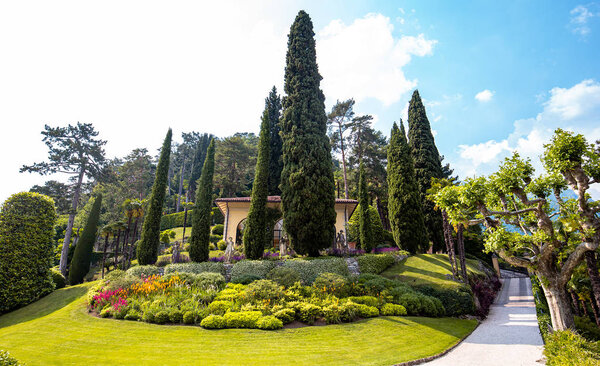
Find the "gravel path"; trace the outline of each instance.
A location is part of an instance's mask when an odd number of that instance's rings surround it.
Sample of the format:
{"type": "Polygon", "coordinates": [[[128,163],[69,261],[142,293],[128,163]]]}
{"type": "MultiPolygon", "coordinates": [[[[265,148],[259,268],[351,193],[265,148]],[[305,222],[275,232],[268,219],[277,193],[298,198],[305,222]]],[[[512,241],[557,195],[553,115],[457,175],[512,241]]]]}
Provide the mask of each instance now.
{"type": "Polygon", "coordinates": [[[492,366],[496,365],[509,366],[538,366],[543,364],[542,357],[543,343],[539,332],[531,288],[530,278],[508,278],[503,280],[503,288],[491,309],[488,318],[480,324],[478,328],[457,347],[446,355],[424,364],[434,366],[452,366],[456,365],[465,366],[492,366]]]}

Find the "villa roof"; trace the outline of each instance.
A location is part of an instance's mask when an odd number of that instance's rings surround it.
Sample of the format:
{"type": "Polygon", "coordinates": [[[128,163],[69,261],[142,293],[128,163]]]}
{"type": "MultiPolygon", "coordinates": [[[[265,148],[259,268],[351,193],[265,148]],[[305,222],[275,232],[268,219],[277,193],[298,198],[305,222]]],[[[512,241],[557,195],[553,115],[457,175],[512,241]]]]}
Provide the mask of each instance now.
{"type": "MultiPolygon", "coordinates": [[[[224,215],[226,213],[226,209],[227,203],[232,202],[246,202],[251,203],[251,197],[231,197],[229,198],[218,198],[214,201],[224,215]]],[[[358,204],[358,200],[348,199],[343,199],[337,198],[335,201],[336,204],[343,204],[350,205],[349,214],[351,215],[354,210],[358,204]]],[[[267,196],[267,203],[281,204],[281,196],[267,196]]]]}

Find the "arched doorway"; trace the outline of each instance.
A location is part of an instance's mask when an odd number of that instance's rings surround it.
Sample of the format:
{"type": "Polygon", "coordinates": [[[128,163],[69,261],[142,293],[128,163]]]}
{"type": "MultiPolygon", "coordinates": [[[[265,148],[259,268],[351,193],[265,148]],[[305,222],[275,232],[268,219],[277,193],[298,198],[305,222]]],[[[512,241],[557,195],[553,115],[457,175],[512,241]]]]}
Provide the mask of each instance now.
{"type": "Polygon", "coordinates": [[[283,219],[279,219],[275,224],[273,230],[273,247],[278,248],[281,239],[283,235],[284,230],[283,227],[283,219]]]}
{"type": "Polygon", "coordinates": [[[247,219],[245,218],[241,220],[237,226],[236,233],[236,239],[235,244],[237,245],[241,245],[243,242],[243,235],[247,219]]]}

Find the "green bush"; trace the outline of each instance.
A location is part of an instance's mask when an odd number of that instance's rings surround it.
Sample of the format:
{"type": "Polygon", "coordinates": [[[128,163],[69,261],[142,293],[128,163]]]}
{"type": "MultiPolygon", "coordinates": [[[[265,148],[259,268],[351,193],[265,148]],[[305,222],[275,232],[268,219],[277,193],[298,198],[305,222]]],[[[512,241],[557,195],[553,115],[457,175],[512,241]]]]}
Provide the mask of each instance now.
{"type": "Polygon", "coordinates": [[[378,307],[379,303],[379,301],[376,297],[370,296],[351,296],[353,297],[348,297],[348,300],[358,304],[362,304],[374,307],[378,307]]]}
{"type": "Polygon", "coordinates": [[[399,282],[391,280],[381,276],[373,274],[361,274],[358,278],[358,284],[370,295],[374,296],[378,296],[385,290],[389,290],[395,287],[399,287],[399,282]]]}
{"type": "Polygon", "coordinates": [[[197,315],[194,311],[188,311],[183,314],[183,319],[182,319],[184,324],[194,324],[196,323],[197,315]]]}
{"type": "Polygon", "coordinates": [[[551,324],[551,316],[548,314],[542,314],[537,316],[539,329],[542,339],[546,340],[549,334],[550,334],[551,324]]]}
{"type": "Polygon", "coordinates": [[[55,289],[65,288],[66,284],[66,279],[58,269],[52,268],[51,271],[52,280],[55,285],[55,289]]]}
{"type": "Polygon", "coordinates": [[[280,266],[274,268],[267,274],[266,278],[270,280],[274,281],[283,286],[287,288],[292,286],[297,282],[301,281],[301,278],[297,271],[293,270],[293,269],[280,266]]]}
{"type": "Polygon", "coordinates": [[[257,301],[267,300],[276,301],[280,299],[284,294],[283,290],[281,286],[275,282],[270,280],[258,280],[249,284],[246,288],[244,292],[246,298],[252,302],[257,301]]]}
{"type": "Polygon", "coordinates": [[[384,304],[381,309],[381,315],[388,316],[402,316],[407,315],[407,312],[405,308],[401,305],[394,304],[388,303],[389,304],[384,304]]]}
{"type": "MultiPolygon", "coordinates": [[[[160,222],[160,229],[161,231],[178,227],[184,227],[184,218],[185,212],[183,211],[181,212],[175,213],[162,216],[160,222]]],[[[191,227],[192,225],[192,220],[193,210],[188,210],[187,215],[187,221],[186,226],[191,227]]]]}
{"type": "Polygon", "coordinates": [[[201,321],[200,325],[204,328],[209,329],[222,329],[227,327],[226,322],[223,316],[219,315],[209,315],[201,321]]]}
{"type": "Polygon", "coordinates": [[[544,353],[547,359],[547,366],[570,366],[574,365],[583,366],[591,366],[600,364],[600,342],[590,342],[585,340],[582,336],[567,330],[568,331],[557,331],[548,335],[545,346],[544,353]]]}
{"type": "Polygon", "coordinates": [[[117,290],[121,288],[127,288],[134,284],[135,283],[141,283],[142,281],[139,277],[127,276],[122,276],[124,277],[119,277],[109,281],[106,281],[106,283],[104,287],[105,290],[117,290]]]}
{"type": "Polygon", "coordinates": [[[131,309],[127,312],[127,313],[124,318],[126,320],[136,321],[140,319],[140,314],[137,310],[131,309]]]}
{"type": "Polygon", "coordinates": [[[157,275],[160,273],[160,269],[157,267],[153,265],[140,265],[129,268],[126,272],[127,275],[135,278],[148,277],[153,275],[157,275]]]}
{"type": "Polygon", "coordinates": [[[224,225],[222,224],[218,224],[212,227],[211,234],[216,235],[220,235],[221,237],[224,233],[224,225]]]}
{"type": "Polygon", "coordinates": [[[293,322],[295,317],[295,310],[286,308],[276,312],[273,314],[276,318],[280,319],[283,323],[283,324],[287,324],[293,322]]]}
{"type": "Polygon", "coordinates": [[[208,313],[214,315],[222,315],[224,314],[233,307],[233,302],[229,301],[216,300],[209,304],[207,308],[208,313]]]}
{"type": "Polygon", "coordinates": [[[108,273],[104,276],[104,279],[110,281],[122,278],[126,276],[128,274],[124,271],[119,269],[116,269],[108,273]]]}
{"type": "Polygon", "coordinates": [[[445,314],[445,310],[440,300],[436,298],[418,293],[414,292],[412,293],[405,293],[397,298],[397,303],[405,307],[408,314],[413,315],[418,315],[434,317],[442,316],[445,314]]]}
{"type": "Polygon", "coordinates": [[[207,290],[211,289],[214,290],[218,290],[223,288],[226,282],[224,277],[220,273],[210,272],[204,272],[197,275],[195,280],[194,285],[200,288],[207,290]]]}
{"type": "Polygon", "coordinates": [[[217,249],[221,250],[222,251],[226,250],[227,246],[227,243],[223,240],[221,240],[216,243],[217,249]]]}
{"type": "Polygon", "coordinates": [[[243,260],[234,264],[231,273],[231,281],[235,283],[242,283],[238,280],[243,276],[254,276],[260,279],[265,279],[267,275],[276,265],[273,261],[253,260],[243,260]]]}
{"type": "Polygon", "coordinates": [[[291,268],[297,272],[305,285],[309,285],[313,283],[316,278],[322,273],[335,273],[344,276],[349,276],[350,274],[346,261],[342,258],[333,257],[335,258],[320,258],[312,260],[295,259],[286,261],[283,265],[284,268],[291,268]]]}
{"type": "Polygon", "coordinates": [[[19,361],[11,356],[10,356],[9,352],[1,350],[0,351],[0,366],[17,366],[22,365],[18,362],[19,361]]]}
{"type": "Polygon", "coordinates": [[[224,318],[225,319],[227,328],[256,328],[256,323],[258,319],[262,317],[262,313],[259,311],[243,311],[239,312],[229,312],[225,313],[224,318]]]}
{"type": "Polygon", "coordinates": [[[54,202],[51,198],[37,193],[24,192],[12,195],[4,203],[0,211],[0,314],[31,303],[54,290],[54,284],[50,270],[54,255],[52,242],[56,217],[54,202]]]}
{"type": "Polygon", "coordinates": [[[331,304],[331,305],[323,307],[322,310],[323,317],[327,324],[334,324],[341,323],[342,321],[342,316],[343,310],[342,306],[335,304],[331,304]]]}
{"type": "Polygon", "coordinates": [[[344,277],[338,274],[334,273],[322,273],[314,280],[313,286],[318,290],[331,294],[340,298],[348,296],[350,289],[349,281],[344,277]]]}
{"type": "Polygon", "coordinates": [[[178,324],[182,323],[183,319],[183,315],[181,311],[178,309],[172,309],[169,313],[169,319],[171,323],[178,324]]]}
{"type": "Polygon", "coordinates": [[[261,277],[255,275],[249,274],[245,274],[231,279],[231,283],[237,284],[241,284],[246,285],[261,279],[261,277]]]}
{"type": "Polygon", "coordinates": [[[157,312],[154,316],[154,322],[157,324],[164,324],[170,321],[169,313],[165,310],[164,310],[157,312]]]}
{"type": "Polygon", "coordinates": [[[101,310],[100,314],[99,314],[101,318],[107,318],[112,316],[112,308],[109,306],[101,310]]]}
{"type": "Polygon", "coordinates": [[[210,245],[214,245],[223,239],[222,236],[223,235],[215,235],[211,234],[209,237],[209,239],[210,245]]]}
{"type": "MultiPolygon", "coordinates": [[[[379,215],[376,208],[369,206],[368,210],[371,223],[371,227],[373,232],[373,239],[375,246],[381,244],[384,240],[384,231],[382,223],[379,215]]],[[[348,242],[356,242],[357,248],[361,248],[360,243],[360,239],[359,226],[361,211],[359,204],[350,218],[348,222],[348,242]]]]}
{"type": "Polygon", "coordinates": [[[300,321],[309,324],[313,324],[316,319],[321,315],[321,307],[310,303],[303,302],[299,304],[296,308],[296,312],[300,321]]]}
{"type": "Polygon", "coordinates": [[[474,314],[475,308],[473,296],[469,288],[462,287],[455,289],[439,289],[428,286],[419,286],[414,289],[425,295],[435,297],[441,301],[445,310],[446,316],[457,316],[469,314],[474,314]]]}
{"type": "Polygon", "coordinates": [[[574,319],[575,323],[575,327],[578,333],[588,340],[591,341],[600,341],[600,328],[593,322],[587,317],[583,317],[575,316],[574,319]]]}
{"type": "Polygon", "coordinates": [[[361,273],[379,274],[395,263],[395,260],[393,256],[389,254],[365,254],[356,258],[358,263],[359,267],[361,273]]]}
{"type": "Polygon", "coordinates": [[[189,262],[191,263],[186,263],[170,264],[165,267],[165,274],[173,273],[174,272],[199,274],[205,272],[209,272],[220,273],[221,275],[225,275],[225,268],[223,263],[217,262],[189,262]]]}
{"type": "Polygon", "coordinates": [[[181,273],[173,272],[168,274],[163,275],[162,280],[165,281],[169,281],[172,277],[176,277],[181,281],[182,281],[187,285],[193,285],[197,278],[197,275],[190,273],[181,273]]]}
{"type": "Polygon", "coordinates": [[[267,330],[273,330],[280,329],[283,327],[283,323],[281,320],[274,316],[264,316],[259,319],[256,323],[256,327],[260,329],[267,330]]]}

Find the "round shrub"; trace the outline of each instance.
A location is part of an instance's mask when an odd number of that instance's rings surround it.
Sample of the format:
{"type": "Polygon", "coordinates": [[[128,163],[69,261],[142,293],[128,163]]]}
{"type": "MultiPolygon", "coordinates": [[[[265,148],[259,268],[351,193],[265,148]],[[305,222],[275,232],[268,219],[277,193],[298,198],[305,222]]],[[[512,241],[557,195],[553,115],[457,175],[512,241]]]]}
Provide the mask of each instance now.
{"type": "Polygon", "coordinates": [[[374,307],[377,307],[379,304],[379,300],[376,298],[372,296],[351,296],[353,297],[348,297],[348,300],[358,304],[362,304],[374,307]]]}
{"type": "Polygon", "coordinates": [[[360,286],[364,288],[364,289],[369,295],[378,296],[385,290],[388,290],[398,286],[400,284],[396,281],[394,281],[378,275],[372,274],[361,274],[358,278],[358,282],[360,286]]]}
{"type": "Polygon", "coordinates": [[[334,257],[332,258],[320,258],[312,260],[296,259],[285,261],[282,267],[294,269],[300,276],[304,285],[311,285],[319,275],[323,273],[335,273],[344,276],[349,276],[350,274],[346,261],[342,258],[334,257]]]}
{"type": "Polygon", "coordinates": [[[379,310],[375,307],[362,304],[356,304],[356,315],[361,318],[366,318],[375,317],[379,316],[379,310]]]}
{"type": "Polygon", "coordinates": [[[172,309],[169,313],[169,321],[170,319],[171,323],[178,324],[182,322],[183,320],[183,316],[182,312],[178,309],[172,309]]]}
{"type": "Polygon", "coordinates": [[[261,279],[261,277],[255,275],[249,274],[244,274],[231,279],[230,283],[238,284],[242,284],[246,285],[261,279]]]}
{"type": "Polygon", "coordinates": [[[104,279],[110,281],[122,278],[126,276],[126,272],[122,270],[118,269],[116,269],[110,272],[105,275],[104,279]]]}
{"type": "Polygon", "coordinates": [[[293,269],[279,266],[270,271],[267,275],[267,279],[274,281],[283,286],[287,288],[292,286],[297,282],[301,281],[301,278],[297,271],[293,269]]]}
{"type": "Polygon", "coordinates": [[[164,271],[166,275],[167,274],[175,272],[182,273],[188,273],[199,274],[205,272],[209,272],[220,273],[221,275],[225,275],[225,268],[223,263],[217,262],[191,262],[189,263],[184,263],[170,264],[166,266],[164,271]]]}
{"type": "Polygon", "coordinates": [[[314,281],[313,285],[316,289],[327,293],[332,294],[340,298],[345,297],[349,294],[350,290],[349,281],[344,277],[338,274],[334,273],[322,273],[314,281]]]}
{"type": "Polygon", "coordinates": [[[228,312],[223,316],[226,322],[227,328],[256,328],[256,323],[258,319],[262,317],[262,313],[259,311],[242,311],[240,312],[228,312]]]}
{"type": "Polygon", "coordinates": [[[423,294],[437,298],[442,301],[442,304],[445,310],[445,314],[449,316],[456,316],[468,314],[473,314],[475,310],[473,295],[469,288],[465,287],[460,287],[457,289],[440,289],[429,286],[419,286],[414,289],[423,294]]]}
{"type": "Polygon", "coordinates": [[[130,309],[127,313],[124,318],[125,320],[136,321],[140,319],[140,315],[139,312],[133,309],[130,309]]]}
{"type": "Polygon", "coordinates": [[[188,311],[183,314],[183,318],[182,319],[184,324],[195,324],[196,320],[197,317],[195,312],[193,311],[188,311]]]}
{"type": "Polygon", "coordinates": [[[222,224],[217,224],[212,228],[211,233],[214,235],[218,235],[222,236],[224,232],[224,225],[222,224]]]}
{"type": "Polygon", "coordinates": [[[209,315],[201,321],[200,325],[204,328],[209,329],[221,329],[226,328],[226,322],[223,316],[217,315],[209,315]]]}
{"type": "Polygon", "coordinates": [[[246,288],[244,292],[247,299],[251,301],[255,301],[270,300],[275,301],[283,297],[284,293],[281,286],[275,282],[268,280],[258,280],[249,284],[246,288]]]}
{"type": "Polygon", "coordinates": [[[281,320],[274,316],[264,316],[259,319],[256,323],[256,327],[260,329],[267,330],[273,330],[280,329],[283,327],[283,323],[281,320]]]}
{"type": "Polygon", "coordinates": [[[416,293],[404,293],[397,299],[397,303],[405,308],[408,314],[413,315],[418,315],[422,313],[422,305],[421,296],[416,293]]]}
{"type": "Polygon", "coordinates": [[[278,311],[273,314],[276,318],[280,319],[283,323],[283,324],[287,324],[293,322],[294,320],[295,314],[295,310],[286,308],[278,311]]]}
{"type": "Polygon", "coordinates": [[[222,251],[226,250],[227,246],[227,243],[223,240],[221,240],[216,243],[217,248],[222,251]]]}
{"type": "Polygon", "coordinates": [[[210,289],[217,290],[223,288],[226,282],[224,277],[221,274],[212,272],[205,272],[197,275],[195,280],[194,285],[198,287],[206,290],[210,289]]]}
{"type": "Polygon", "coordinates": [[[401,305],[394,304],[388,303],[389,304],[384,304],[381,309],[381,315],[388,316],[402,316],[407,315],[407,312],[405,308],[401,305]]]}
{"type": "Polygon", "coordinates": [[[217,300],[219,301],[214,301],[208,305],[207,310],[209,314],[218,315],[222,315],[224,314],[233,307],[233,303],[230,301],[221,301],[217,300]]]}
{"type": "Polygon", "coordinates": [[[12,195],[4,203],[0,211],[0,314],[28,304],[55,290],[50,269],[54,255],[52,241],[56,216],[53,199],[37,193],[24,192],[12,195]]]}
{"type": "Polygon", "coordinates": [[[342,306],[335,304],[333,304],[322,308],[323,317],[325,320],[327,324],[334,324],[341,323],[342,321],[342,316],[343,310],[342,306]]]}
{"type": "Polygon", "coordinates": [[[157,267],[153,265],[139,265],[130,268],[126,272],[127,275],[135,278],[148,277],[160,274],[160,269],[157,267]]]}
{"type": "Polygon", "coordinates": [[[60,271],[54,268],[51,269],[52,280],[55,285],[55,289],[57,289],[64,288],[66,284],[66,280],[65,278],[60,271]]]}
{"type": "Polygon", "coordinates": [[[154,317],[154,322],[157,324],[164,324],[170,321],[169,313],[167,311],[163,310],[158,312],[157,312],[154,317]]]}
{"type": "Polygon", "coordinates": [[[321,315],[321,307],[310,303],[301,303],[297,306],[296,310],[299,320],[307,324],[313,324],[316,319],[321,315]]]}

